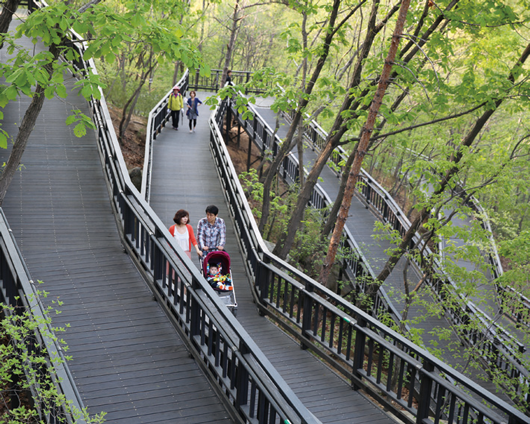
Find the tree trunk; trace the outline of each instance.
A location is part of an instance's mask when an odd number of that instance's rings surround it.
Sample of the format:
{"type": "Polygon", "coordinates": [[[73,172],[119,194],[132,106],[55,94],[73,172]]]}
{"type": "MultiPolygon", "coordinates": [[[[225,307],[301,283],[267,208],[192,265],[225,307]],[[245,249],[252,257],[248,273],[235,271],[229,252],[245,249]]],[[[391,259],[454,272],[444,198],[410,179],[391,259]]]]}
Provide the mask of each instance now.
{"type": "Polygon", "coordinates": [[[357,153],[350,171],[345,191],[344,197],[330,243],[327,255],[322,268],[319,280],[321,283],[327,285],[332,265],[333,265],[342,234],[345,223],[347,219],[351,203],[363,160],[367,150],[370,140],[371,134],[374,128],[377,115],[387,88],[390,82],[390,75],[404,27],[408,10],[410,4],[410,0],[403,0],[399,12],[387,59],[386,59],[376,92],[372,101],[366,123],[362,132],[362,136],[357,149],[357,153]]]}
{"type": "Polygon", "coordinates": [[[328,236],[334,228],[336,220],[344,194],[345,189],[348,178],[349,173],[355,157],[356,147],[353,152],[349,156],[347,161],[344,167],[343,173],[341,177],[341,182],[338,193],[331,210],[327,220],[321,232],[322,239],[328,236]]]}
{"type": "MultiPolygon", "coordinates": [[[[10,24],[12,20],[13,15],[16,11],[20,3],[20,0],[6,0],[2,8],[2,12],[0,14],[0,34],[4,34],[8,32],[10,24]]],[[[3,45],[3,42],[0,46],[0,49],[3,45]]]]}
{"type": "Polygon", "coordinates": [[[220,87],[224,86],[226,81],[227,75],[232,57],[233,52],[239,26],[239,22],[241,18],[239,16],[240,9],[239,6],[239,0],[236,0],[232,17],[232,26],[231,30],[229,43],[227,45],[227,51],[225,57],[222,75],[221,78],[221,83],[220,87]]]}
{"type": "MultiPolygon", "coordinates": [[[[0,177],[0,207],[2,205],[8,189],[15,174],[19,166],[30,136],[32,132],[45,100],[44,89],[39,83],[35,89],[32,101],[27,109],[20,125],[18,134],[14,143],[12,151],[0,177]]],[[[58,60],[59,52],[57,45],[51,45],[49,49],[53,56],[52,63],[58,60]]],[[[51,65],[46,67],[50,76],[54,73],[51,65]]]]}
{"type": "MultiPolygon", "coordinates": [[[[138,86],[133,94],[129,99],[124,106],[122,114],[122,118],[119,125],[119,133],[118,138],[121,143],[129,124],[142,88],[146,81],[148,76],[152,71],[156,65],[156,61],[155,64],[151,65],[148,70],[143,73],[140,77],[140,82],[138,86]]],[[[151,56],[148,63],[152,63],[152,58],[151,56]]]]}

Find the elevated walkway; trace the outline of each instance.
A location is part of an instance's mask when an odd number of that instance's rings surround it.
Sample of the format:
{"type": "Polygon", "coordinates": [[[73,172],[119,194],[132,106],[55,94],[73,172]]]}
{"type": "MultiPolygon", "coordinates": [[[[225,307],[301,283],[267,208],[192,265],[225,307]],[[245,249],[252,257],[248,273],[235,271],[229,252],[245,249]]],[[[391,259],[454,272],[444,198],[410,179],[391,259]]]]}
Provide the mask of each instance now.
{"type": "MultiPolygon", "coordinates": [[[[75,81],[68,75],[69,98],[46,100],[23,157],[23,167],[15,176],[3,205],[4,210],[33,278],[44,281],[42,288],[50,293],[45,303],[63,312],[53,320],[56,325],[71,325],[62,335],[69,347],[68,354],[74,357],[69,365],[84,403],[90,413],[107,412],[106,422],[110,424],[171,423],[232,423],[223,406],[194,360],[189,357],[187,350],[128,256],[123,251],[112,210],[93,131],[79,139],[64,123],[72,107],[90,114],[86,101],[71,89],[75,81]],[[63,306],[52,305],[53,300],[64,302],[63,306]]],[[[25,97],[9,104],[4,110],[3,128],[14,138],[30,100],[25,97]]],[[[8,150],[0,150],[0,160],[6,161],[11,149],[10,143],[8,150]]],[[[28,48],[34,48],[30,40],[22,40],[28,48]]],[[[0,53],[0,60],[6,61],[5,48],[0,53]]]]}
{"type": "MultiPolygon", "coordinates": [[[[423,305],[437,303],[428,290],[421,290],[417,295],[421,298],[411,306],[407,318],[414,323],[409,325],[420,331],[425,344],[432,349],[441,349],[443,360],[457,370],[470,376],[480,386],[510,403],[511,401],[504,391],[498,390],[482,369],[469,369],[469,361],[464,355],[464,351],[459,340],[453,331],[444,332],[442,336],[432,329],[449,329],[451,325],[442,314],[428,314],[423,305]]],[[[377,234],[375,230],[375,223],[380,220],[367,206],[365,200],[358,196],[354,196],[350,209],[346,227],[357,243],[376,276],[389,258],[386,252],[394,247],[388,240],[381,238],[382,234],[377,234]]],[[[387,279],[383,286],[397,312],[401,314],[404,308],[404,280],[403,273],[406,260],[402,257],[391,274],[387,279]]],[[[332,202],[339,192],[340,180],[337,175],[326,165],[320,174],[319,187],[327,193],[332,202]]],[[[272,129],[276,127],[276,114],[269,108],[270,99],[259,101],[255,110],[272,129]]],[[[318,155],[318,151],[313,150],[305,144],[303,155],[305,169],[310,170],[318,155]]],[[[407,276],[413,287],[420,280],[420,276],[414,266],[409,266],[407,276]]],[[[284,118],[280,117],[280,126],[277,133],[281,140],[285,137],[289,128],[289,124],[284,118]]],[[[292,151],[298,157],[297,146],[292,151]]],[[[459,220],[459,225],[465,225],[465,221],[459,220]]],[[[493,289],[492,285],[488,285],[488,289],[493,289]]]]}
{"type": "MultiPolygon", "coordinates": [[[[206,205],[214,204],[220,208],[219,216],[225,219],[227,226],[227,250],[231,255],[233,278],[238,304],[237,318],[298,397],[317,418],[326,423],[393,423],[392,419],[359,392],[353,391],[349,385],[307,351],[301,350],[298,344],[267,319],[259,315],[253,300],[248,277],[246,273],[233,225],[209,146],[210,134],[208,119],[211,111],[204,105],[199,108],[200,115],[195,133],[189,133],[187,118],[177,131],[172,130],[169,125],[155,139],[153,149],[152,181],[150,188],[150,204],[160,218],[168,227],[173,224],[172,218],[178,209],[185,209],[190,213],[191,223],[196,233],[198,219],[204,217],[206,205]]],[[[198,98],[203,102],[210,93],[198,92],[198,98]]],[[[198,264],[195,253],[192,258],[198,264]]]]}

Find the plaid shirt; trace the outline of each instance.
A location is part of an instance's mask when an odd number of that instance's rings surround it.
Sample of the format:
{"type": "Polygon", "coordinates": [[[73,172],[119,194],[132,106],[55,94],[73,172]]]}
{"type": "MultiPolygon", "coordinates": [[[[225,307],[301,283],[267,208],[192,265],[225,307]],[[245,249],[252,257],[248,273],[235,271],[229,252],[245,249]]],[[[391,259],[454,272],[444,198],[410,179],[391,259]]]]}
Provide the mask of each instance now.
{"type": "Polygon", "coordinates": [[[210,249],[216,248],[219,246],[225,246],[226,238],[226,228],[224,220],[221,218],[216,217],[215,223],[213,225],[209,224],[206,217],[200,220],[198,224],[197,231],[197,239],[199,246],[202,249],[205,245],[210,249]]]}

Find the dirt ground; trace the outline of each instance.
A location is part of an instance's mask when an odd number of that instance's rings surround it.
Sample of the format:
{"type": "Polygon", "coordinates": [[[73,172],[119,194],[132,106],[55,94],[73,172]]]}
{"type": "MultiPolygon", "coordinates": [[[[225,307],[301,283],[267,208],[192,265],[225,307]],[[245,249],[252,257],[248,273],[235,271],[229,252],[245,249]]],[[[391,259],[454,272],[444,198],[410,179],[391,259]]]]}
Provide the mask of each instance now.
{"type": "MultiPolygon", "coordinates": [[[[143,168],[147,119],[136,115],[133,115],[130,123],[126,131],[124,139],[120,144],[127,167],[130,170],[136,167],[143,168]]],[[[109,112],[117,135],[119,132],[119,125],[121,120],[122,110],[114,108],[109,105],[109,112]]]]}

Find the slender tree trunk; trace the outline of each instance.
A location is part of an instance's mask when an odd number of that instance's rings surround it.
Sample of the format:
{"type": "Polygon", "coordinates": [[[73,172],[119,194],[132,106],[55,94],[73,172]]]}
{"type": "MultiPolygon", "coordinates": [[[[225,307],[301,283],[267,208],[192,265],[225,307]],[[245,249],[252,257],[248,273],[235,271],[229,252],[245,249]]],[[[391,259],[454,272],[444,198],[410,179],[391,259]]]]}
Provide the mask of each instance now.
{"type": "Polygon", "coordinates": [[[348,181],[348,176],[355,157],[356,147],[353,152],[349,156],[347,161],[344,167],[344,171],[341,177],[341,182],[338,193],[331,210],[327,220],[321,232],[322,239],[323,238],[327,237],[334,228],[339,209],[342,202],[347,181],[348,181]]]}
{"type": "Polygon", "coordinates": [[[223,87],[226,81],[227,75],[232,57],[232,56],[239,27],[239,23],[241,19],[239,16],[240,10],[239,4],[239,0],[236,0],[232,17],[232,26],[230,34],[230,39],[227,45],[227,50],[224,63],[223,70],[221,78],[221,83],[220,87],[223,87]]]}
{"type": "Polygon", "coordinates": [[[180,60],[177,60],[174,65],[174,71],[172,83],[172,87],[173,87],[177,84],[178,80],[179,70],[181,62],[180,60]]]}
{"type": "MultiPolygon", "coordinates": [[[[34,128],[37,119],[43,106],[45,100],[44,89],[40,84],[37,85],[33,95],[32,101],[27,109],[20,125],[18,134],[14,143],[12,151],[0,177],[0,207],[2,205],[8,189],[15,174],[19,166],[30,136],[34,128]]],[[[57,45],[51,45],[49,49],[53,56],[52,63],[58,60],[59,52],[57,45]]],[[[51,64],[46,68],[50,76],[54,73],[51,64]]]]}
{"type": "Polygon", "coordinates": [[[347,219],[356,184],[360,173],[362,163],[370,141],[370,137],[375,125],[377,115],[387,88],[390,82],[389,78],[403,31],[410,2],[410,0],[403,0],[399,12],[388,55],[383,68],[376,93],[375,93],[357,150],[357,153],[350,171],[345,191],[344,197],[330,243],[327,255],[322,268],[319,280],[322,283],[327,285],[332,265],[333,265],[342,234],[345,223],[347,219]]]}
{"type": "MultiPolygon", "coordinates": [[[[300,189],[302,189],[305,183],[304,160],[303,125],[303,121],[301,118],[298,128],[298,138],[297,145],[299,165],[299,179],[300,189]]],[[[307,40],[308,36],[306,27],[307,21],[307,14],[305,9],[303,13],[302,28],[302,35],[303,51],[306,52],[307,50],[307,40]]],[[[304,57],[302,61],[302,81],[300,87],[302,91],[305,91],[305,88],[308,69],[308,62],[307,57],[304,53],[304,57]]]]}
{"type": "MultiPolygon", "coordinates": [[[[119,133],[118,137],[120,142],[122,142],[134,111],[134,108],[139,97],[142,88],[146,81],[148,76],[151,72],[154,69],[155,65],[151,65],[149,69],[141,75],[139,84],[132,96],[129,99],[124,106],[122,114],[122,118],[119,125],[119,133]]],[[[152,62],[151,57],[148,63],[152,62]]]]}

